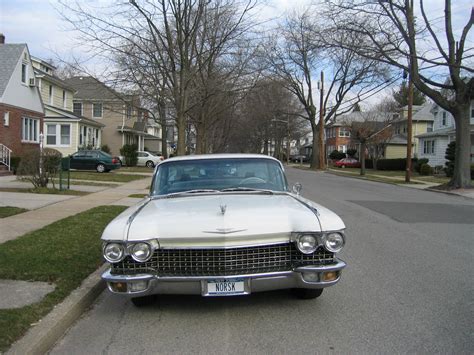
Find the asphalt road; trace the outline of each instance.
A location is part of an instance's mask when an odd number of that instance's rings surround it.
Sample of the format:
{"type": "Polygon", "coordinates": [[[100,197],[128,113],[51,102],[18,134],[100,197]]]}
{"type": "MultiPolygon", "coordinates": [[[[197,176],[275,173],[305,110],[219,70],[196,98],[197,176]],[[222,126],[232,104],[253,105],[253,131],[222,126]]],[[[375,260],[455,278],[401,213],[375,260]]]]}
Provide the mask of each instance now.
{"type": "Polygon", "coordinates": [[[313,300],[297,300],[285,291],[272,292],[232,298],[202,298],[198,296],[165,296],[153,307],[138,309],[122,298],[103,293],[93,308],[78,321],[52,351],[52,354],[92,354],[211,353],[218,354],[349,353],[472,353],[474,346],[474,285],[472,273],[474,269],[474,201],[460,197],[300,170],[288,168],[287,174],[291,183],[298,181],[303,184],[303,195],[332,209],[342,217],[347,226],[348,243],[340,257],[349,264],[339,284],[325,290],[320,298],[313,300]]]}

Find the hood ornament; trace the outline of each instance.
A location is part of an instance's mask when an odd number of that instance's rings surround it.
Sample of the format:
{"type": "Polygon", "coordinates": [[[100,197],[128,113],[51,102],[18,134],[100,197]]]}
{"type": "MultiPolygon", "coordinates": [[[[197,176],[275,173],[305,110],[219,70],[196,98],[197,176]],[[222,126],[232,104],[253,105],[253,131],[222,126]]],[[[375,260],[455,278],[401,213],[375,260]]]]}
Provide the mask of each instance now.
{"type": "Polygon", "coordinates": [[[216,228],[216,230],[212,231],[203,231],[203,233],[217,234],[221,234],[225,235],[227,234],[236,233],[244,231],[248,230],[247,229],[243,229],[225,228],[216,228]]]}
{"type": "Polygon", "coordinates": [[[220,211],[223,216],[226,212],[227,206],[225,205],[220,205],[220,211]]]}

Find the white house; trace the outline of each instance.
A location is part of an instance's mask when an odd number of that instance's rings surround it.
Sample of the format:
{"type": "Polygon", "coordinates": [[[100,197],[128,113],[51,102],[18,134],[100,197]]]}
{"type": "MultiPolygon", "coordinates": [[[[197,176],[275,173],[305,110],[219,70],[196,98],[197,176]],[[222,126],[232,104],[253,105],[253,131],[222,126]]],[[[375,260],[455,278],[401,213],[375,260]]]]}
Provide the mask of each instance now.
{"type": "MultiPolygon", "coordinates": [[[[447,146],[450,142],[455,140],[455,123],[451,114],[437,105],[438,104],[433,104],[431,111],[434,116],[433,130],[416,136],[419,140],[418,153],[418,157],[429,159],[428,164],[434,167],[437,166],[444,166],[446,161],[445,154],[447,146]]],[[[471,101],[470,120],[471,144],[471,163],[474,162],[474,100],[471,101]]]]}

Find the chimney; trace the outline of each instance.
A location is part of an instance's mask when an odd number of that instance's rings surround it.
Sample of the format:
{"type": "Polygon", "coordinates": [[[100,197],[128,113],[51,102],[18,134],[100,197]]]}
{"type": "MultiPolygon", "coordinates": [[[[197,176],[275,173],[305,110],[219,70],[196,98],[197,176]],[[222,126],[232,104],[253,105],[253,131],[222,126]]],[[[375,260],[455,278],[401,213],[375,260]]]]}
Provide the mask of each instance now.
{"type": "Polygon", "coordinates": [[[5,37],[3,33],[0,33],[0,44],[5,44],[5,37]]]}

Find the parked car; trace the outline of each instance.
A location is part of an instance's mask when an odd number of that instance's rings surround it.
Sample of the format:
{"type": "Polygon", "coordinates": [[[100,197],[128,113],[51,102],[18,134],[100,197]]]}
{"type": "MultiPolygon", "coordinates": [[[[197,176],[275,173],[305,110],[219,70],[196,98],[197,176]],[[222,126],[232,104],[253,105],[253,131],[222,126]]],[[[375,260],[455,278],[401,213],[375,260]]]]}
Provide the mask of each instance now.
{"type": "Polygon", "coordinates": [[[307,162],[309,161],[309,157],[305,155],[290,155],[290,161],[293,162],[298,163],[302,161],[303,162],[307,162]]]}
{"type": "Polygon", "coordinates": [[[131,298],[136,307],[151,303],[157,294],[197,294],[208,296],[246,295],[255,292],[292,288],[300,298],[315,298],[321,295],[324,288],[337,283],[346,264],[335,255],[343,249],[345,242],[345,224],[334,212],[300,195],[301,185],[297,184],[290,191],[282,164],[274,158],[262,155],[224,154],[219,155],[184,156],[168,159],[159,164],[155,170],[150,191],[150,196],[122,213],[107,226],[102,235],[104,257],[111,267],[102,276],[111,292],[131,298]]]}
{"type": "Polygon", "coordinates": [[[120,168],[120,162],[117,157],[113,157],[109,154],[105,152],[98,150],[80,150],[70,156],[70,168],[80,170],[95,170],[100,173],[107,172],[111,170],[120,168]]]}
{"type": "Polygon", "coordinates": [[[358,160],[353,158],[348,157],[339,160],[334,163],[334,166],[343,168],[347,167],[358,168],[361,166],[359,161],[358,160]]]}
{"type": "MultiPolygon", "coordinates": [[[[157,165],[162,161],[164,160],[164,158],[161,154],[157,154],[152,152],[146,151],[137,151],[138,155],[137,166],[146,166],[150,168],[154,168],[157,165]]],[[[126,161],[124,156],[119,156],[120,162],[122,166],[126,166],[126,161]]]]}
{"type": "Polygon", "coordinates": [[[146,151],[138,151],[138,157],[137,166],[145,166],[151,168],[153,168],[164,160],[164,157],[160,155],[155,155],[154,153],[146,151]]]}

